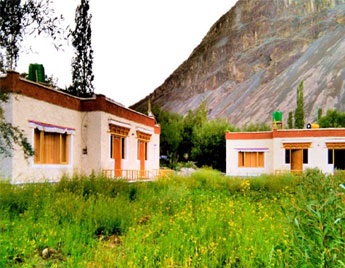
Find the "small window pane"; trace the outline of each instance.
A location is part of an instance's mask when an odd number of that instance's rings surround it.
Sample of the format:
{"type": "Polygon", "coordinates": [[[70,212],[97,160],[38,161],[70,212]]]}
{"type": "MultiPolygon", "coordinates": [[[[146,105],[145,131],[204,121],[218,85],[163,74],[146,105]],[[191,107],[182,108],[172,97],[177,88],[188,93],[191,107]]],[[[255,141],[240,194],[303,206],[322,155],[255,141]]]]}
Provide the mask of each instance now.
{"type": "Polygon", "coordinates": [[[244,165],[244,153],[243,152],[239,152],[238,155],[238,165],[239,167],[243,167],[244,165]]]}
{"type": "Polygon", "coordinates": [[[303,164],[308,164],[308,149],[303,149],[303,164]]]}
{"type": "Polygon", "coordinates": [[[121,151],[122,155],[122,159],[125,159],[125,152],[126,154],[125,149],[125,138],[121,138],[121,148],[122,146],[121,151]]]}
{"type": "Polygon", "coordinates": [[[145,160],[148,160],[148,144],[149,143],[145,142],[145,160]]]}
{"type": "Polygon", "coordinates": [[[113,158],[113,135],[110,135],[110,158],[113,158]]]}
{"type": "Polygon", "coordinates": [[[258,167],[264,167],[264,152],[259,152],[258,155],[258,167]]]}
{"type": "Polygon", "coordinates": [[[63,163],[67,163],[68,158],[67,157],[68,152],[67,149],[68,151],[67,140],[67,134],[62,134],[61,139],[61,151],[62,149],[61,156],[61,162],[63,163]]]}
{"type": "Polygon", "coordinates": [[[291,163],[290,159],[290,155],[291,151],[290,149],[286,149],[285,152],[285,162],[286,164],[290,164],[291,163]]]}
{"type": "Polygon", "coordinates": [[[40,131],[37,129],[35,129],[34,132],[34,161],[35,163],[39,163],[41,159],[40,156],[41,155],[40,152],[40,131]]]}
{"type": "Polygon", "coordinates": [[[333,154],[334,150],[333,149],[329,149],[328,152],[328,164],[333,164],[334,163],[333,154]]]}

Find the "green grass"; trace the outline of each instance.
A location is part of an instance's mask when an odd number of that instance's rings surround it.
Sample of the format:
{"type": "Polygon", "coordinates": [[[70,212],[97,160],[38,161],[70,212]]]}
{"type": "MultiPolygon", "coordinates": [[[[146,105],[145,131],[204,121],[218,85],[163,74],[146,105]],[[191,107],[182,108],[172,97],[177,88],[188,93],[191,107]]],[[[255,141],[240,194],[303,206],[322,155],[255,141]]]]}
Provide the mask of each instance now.
{"type": "Polygon", "coordinates": [[[344,253],[344,190],[339,184],[345,182],[344,174],[340,173],[328,177],[313,169],[300,176],[285,175],[281,176],[264,176],[247,180],[225,177],[216,171],[204,169],[188,177],[173,176],[153,182],[129,184],[123,181],[115,181],[98,176],[63,178],[58,184],[34,184],[17,186],[6,183],[0,184],[0,267],[344,267],[344,253]],[[52,248],[54,253],[47,257],[41,256],[44,248],[52,248]]]}

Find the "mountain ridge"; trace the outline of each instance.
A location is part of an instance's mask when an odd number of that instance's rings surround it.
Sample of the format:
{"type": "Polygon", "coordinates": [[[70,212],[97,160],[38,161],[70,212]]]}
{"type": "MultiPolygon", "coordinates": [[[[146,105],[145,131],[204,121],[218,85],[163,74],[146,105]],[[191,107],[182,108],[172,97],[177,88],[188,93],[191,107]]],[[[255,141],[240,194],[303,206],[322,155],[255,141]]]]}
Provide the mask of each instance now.
{"type": "Polygon", "coordinates": [[[198,46],[194,49],[189,58],[185,61],[149,96],[130,107],[145,111],[149,97],[153,105],[158,104],[164,109],[183,114],[198,107],[203,100],[207,101],[209,118],[226,117],[230,123],[241,126],[247,123],[260,122],[270,122],[272,112],[276,110],[282,111],[286,121],[288,112],[296,108],[296,89],[300,81],[304,80],[305,109],[306,121],[313,121],[316,117],[317,108],[343,110],[345,97],[345,28],[345,0],[241,0],[214,24],[198,46]]]}

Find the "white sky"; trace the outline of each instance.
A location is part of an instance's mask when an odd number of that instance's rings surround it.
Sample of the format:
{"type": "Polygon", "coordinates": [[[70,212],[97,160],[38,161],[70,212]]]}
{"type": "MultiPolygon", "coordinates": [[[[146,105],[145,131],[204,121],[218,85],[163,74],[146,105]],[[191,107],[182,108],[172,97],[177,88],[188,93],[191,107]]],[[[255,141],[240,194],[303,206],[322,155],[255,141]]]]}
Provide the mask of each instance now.
{"type": "MultiPolygon", "coordinates": [[[[131,105],[148,95],[162,83],[181,63],[187,59],[193,50],[201,41],[213,24],[235,4],[238,0],[136,0],[94,1],[90,0],[92,17],[92,47],[94,51],[94,59],[93,70],[95,77],[94,84],[96,93],[105,95],[127,106],[131,105]]],[[[50,39],[38,38],[29,38],[24,42],[17,69],[20,72],[28,72],[28,64],[33,63],[40,63],[44,65],[46,74],[51,75],[58,79],[58,86],[63,88],[71,84],[71,60],[74,54],[71,44],[65,46],[64,50],[56,51],[50,39]],[[32,47],[29,53],[28,46],[32,47]]],[[[73,30],[75,9],[81,1],[75,0],[55,0],[55,9],[57,13],[62,13],[65,17],[65,24],[70,24],[73,30]]]]}

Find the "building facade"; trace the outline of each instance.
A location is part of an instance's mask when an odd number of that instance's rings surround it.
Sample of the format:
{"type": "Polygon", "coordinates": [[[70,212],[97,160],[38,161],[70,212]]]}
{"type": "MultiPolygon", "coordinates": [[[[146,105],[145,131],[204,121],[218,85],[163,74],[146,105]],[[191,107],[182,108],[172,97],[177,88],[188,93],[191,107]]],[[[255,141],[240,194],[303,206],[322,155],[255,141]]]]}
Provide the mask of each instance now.
{"type": "Polygon", "coordinates": [[[303,129],[301,130],[274,130],[270,132],[256,132],[238,133],[230,132],[226,133],[226,174],[230,176],[255,176],[263,174],[273,174],[289,172],[301,172],[308,168],[318,168],[326,173],[334,173],[335,169],[345,170],[345,129],[303,129]]]}
{"type": "Polygon", "coordinates": [[[33,157],[26,159],[20,148],[16,148],[10,157],[2,157],[0,161],[0,177],[6,179],[10,179],[12,183],[20,183],[50,180],[48,181],[58,180],[62,175],[83,174],[106,171],[109,176],[121,176],[134,178],[143,177],[154,177],[154,170],[159,170],[159,158],[160,126],[156,124],[154,117],[150,117],[127,108],[102,95],[96,95],[91,98],[79,98],[53,89],[49,87],[20,78],[17,72],[8,72],[6,76],[0,78],[0,88],[10,92],[9,102],[3,104],[4,114],[6,120],[24,131],[35,152],[33,157]]]}

